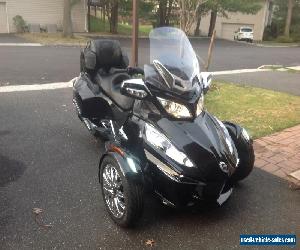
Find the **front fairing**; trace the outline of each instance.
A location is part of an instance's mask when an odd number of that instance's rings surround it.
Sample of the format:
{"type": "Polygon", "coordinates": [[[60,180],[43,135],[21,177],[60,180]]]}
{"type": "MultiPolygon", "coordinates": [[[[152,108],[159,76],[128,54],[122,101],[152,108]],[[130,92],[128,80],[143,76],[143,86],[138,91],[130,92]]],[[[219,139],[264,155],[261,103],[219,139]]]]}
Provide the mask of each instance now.
{"type": "Polygon", "coordinates": [[[187,36],[182,30],[171,27],[161,27],[152,30],[149,35],[150,47],[150,59],[149,64],[144,65],[145,80],[147,83],[149,88],[153,87],[162,91],[187,96],[194,92],[200,82],[200,69],[198,60],[194,50],[187,36]]]}
{"type": "MultiPolygon", "coordinates": [[[[189,159],[194,163],[194,167],[187,167],[176,163],[166,156],[163,157],[165,162],[177,171],[182,176],[204,182],[222,182],[231,176],[238,164],[238,155],[233,142],[226,134],[223,129],[219,124],[216,118],[211,115],[207,112],[201,112],[203,113],[192,122],[186,121],[173,121],[163,118],[152,122],[162,133],[166,135],[177,149],[186,154],[189,159]],[[221,162],[225,163],[228,167],[228,171],[227,173],[221,170],[220,165],[221,162]]],[[[147,145],[148,150],[157,151],[147,145]]]]}

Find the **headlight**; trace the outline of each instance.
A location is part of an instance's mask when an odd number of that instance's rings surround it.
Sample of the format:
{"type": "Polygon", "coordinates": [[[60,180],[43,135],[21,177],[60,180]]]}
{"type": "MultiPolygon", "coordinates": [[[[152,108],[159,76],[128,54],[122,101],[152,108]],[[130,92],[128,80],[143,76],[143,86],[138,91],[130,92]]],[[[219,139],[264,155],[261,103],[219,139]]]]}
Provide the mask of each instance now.
{"type": "Polygon", "coordinates": [[[172,101],[157,97],[157,98],[166,111],[170,114],[177,118],[188,118],[192,117],[191,113],[189,111],[186,106],[183,105],[172,101]]]}
{"type": "Polygon", "coordinates": [[[161,133],[151,125],[150,125],[146,123],[145,126],[145,134],[147,141],[153,145],[153,146],[162,151],[169,157],[180,164],[184,165],[187,167],[191,167],[195,166],[193,164],[185,154],[180,151],[168,140],[166,136],[161,133]]]}
{"type": "Polygon", "coordinates": [[[202,93],[199,99],[197,104],[196,115],[199,116],[203,110],[204,106],[204,96],[202,93]]]}

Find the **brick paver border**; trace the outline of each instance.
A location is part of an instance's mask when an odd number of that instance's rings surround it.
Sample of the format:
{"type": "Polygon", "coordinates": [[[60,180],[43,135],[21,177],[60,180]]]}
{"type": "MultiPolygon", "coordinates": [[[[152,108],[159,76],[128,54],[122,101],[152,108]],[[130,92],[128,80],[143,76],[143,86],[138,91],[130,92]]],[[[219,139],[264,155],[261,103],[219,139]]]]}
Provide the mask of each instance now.
{"type": "Polygon", "coordinates": [[[256,159],[255,162],[255,166],[263,170],[282,178],[286,179],[292,183],[293,183],[293,186],[300,187],[300,181],[289,175],[300,169],[300,125],[294,127],[286,129],[280,132],[264,137],[254,140],[254,147],[256,159]]]}

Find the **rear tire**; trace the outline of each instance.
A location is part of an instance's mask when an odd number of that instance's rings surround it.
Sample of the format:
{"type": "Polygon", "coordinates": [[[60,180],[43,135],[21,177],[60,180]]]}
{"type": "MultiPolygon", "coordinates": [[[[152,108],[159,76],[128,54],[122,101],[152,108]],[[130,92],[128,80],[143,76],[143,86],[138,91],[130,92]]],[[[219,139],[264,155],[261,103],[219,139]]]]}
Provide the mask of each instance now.
{"type": "Polygon", "coordinates": [[[114,158],[110,156],[106,156],[103,160],[100,167],[100,171],[99,178],[101,186],[103,200],[105,204],[107,210],[110,216],[115,223],[122,227],[131,227],[138,221],[142,214],[143,208],[143,187],[132,182],[125,176],[124,176],[118,163],[114,158]],[[108,180],[108,173],[114,173],[112,179],[108,180]]]}

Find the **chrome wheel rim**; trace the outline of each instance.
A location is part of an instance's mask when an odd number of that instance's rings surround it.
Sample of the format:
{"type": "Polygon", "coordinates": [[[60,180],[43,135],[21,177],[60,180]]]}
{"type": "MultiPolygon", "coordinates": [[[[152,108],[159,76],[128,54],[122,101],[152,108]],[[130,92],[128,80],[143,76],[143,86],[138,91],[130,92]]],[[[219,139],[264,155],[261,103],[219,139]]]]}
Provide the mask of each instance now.
{"type": "Polygon", "coordinates": [[[113,165],[109,164],[108,164],[104,167],[103,171],[102,178],[104,198],[107,205],[112,214],[117,218],[121,218],[124,214],[126,210],[125,200],[124,195],[124,191],[123,187],[122,180],[117,170],[113,165]]]}

